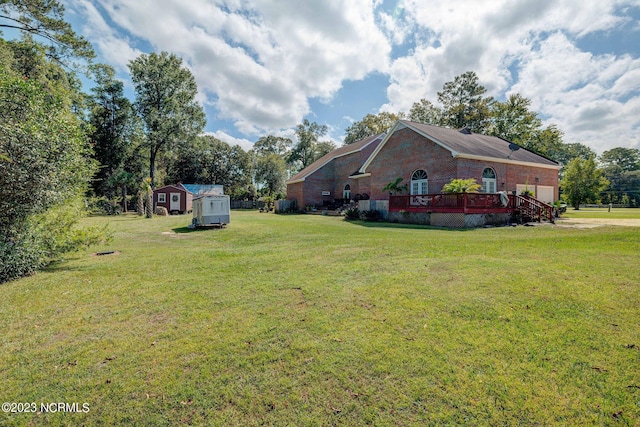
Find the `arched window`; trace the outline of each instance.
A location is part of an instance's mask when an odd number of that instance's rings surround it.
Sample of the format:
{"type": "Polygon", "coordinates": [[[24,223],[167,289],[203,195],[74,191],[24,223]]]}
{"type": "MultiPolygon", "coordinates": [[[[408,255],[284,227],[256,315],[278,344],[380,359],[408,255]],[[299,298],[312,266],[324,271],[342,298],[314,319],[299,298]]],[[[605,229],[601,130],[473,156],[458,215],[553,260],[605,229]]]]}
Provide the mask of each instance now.
{"type": "Polygon", "coordinates": [[[420,169],[415,171],[412,175],[411,180],[411,195],[419,195],[428,194],[428,182],[427,175],[426,171],[420,169]]]}
{"type": "Polygon", "coordinates": [[[497,189],[496,184],[496,176],[495,171],[491,168],[485,168],[483,172],[482,179],[482,188],[483,192],[488,193],[496,193],[497,189]]]}
{"type": "Polygon", "coordinates": [[[348,200],[352,199],[351,198],[351,189],[349,184],[346,184],[343,191],[343,199],[348,200]]]}

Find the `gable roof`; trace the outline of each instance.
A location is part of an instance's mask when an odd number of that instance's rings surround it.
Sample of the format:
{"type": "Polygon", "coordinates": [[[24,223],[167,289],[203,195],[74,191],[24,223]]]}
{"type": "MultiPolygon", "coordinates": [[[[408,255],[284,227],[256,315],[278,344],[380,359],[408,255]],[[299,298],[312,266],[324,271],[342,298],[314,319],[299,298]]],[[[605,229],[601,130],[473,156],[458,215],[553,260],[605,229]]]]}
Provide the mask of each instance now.
{"type": "Polygon", "coordinates": [[[371,144],[380,144],[385,134],[384,133],[376,135],[370,136],[354,143],[340,147],[328,153],[290,178],[286,183],[291,184],[304,181],[309,176],[333,160],[337,158],[358,152],[371,144]]]}
{"type": "Polygon", "coordinates": [[[187,191],[181,184],[176,184],[178,185],[165,185],[165,186],[153,189],[153,192],[165,191],[169,190],[178,191],[182,192],[187,191]]]}
{"type": "Polygon", "coordinates": [[[452,157],[491,161],[497,162],[533,166],[554,169],[561,169],[558,163],[501,138],[487,135],[472,133],[466,128],[459,130],[401,120],[398,120],[388,133],[386,137],[377,147],[358,172],[362,174],[366,173],[366,169],[381,150],[392,135],[399,130],[408,128],[430,140],[450,152],[452,157]]]}

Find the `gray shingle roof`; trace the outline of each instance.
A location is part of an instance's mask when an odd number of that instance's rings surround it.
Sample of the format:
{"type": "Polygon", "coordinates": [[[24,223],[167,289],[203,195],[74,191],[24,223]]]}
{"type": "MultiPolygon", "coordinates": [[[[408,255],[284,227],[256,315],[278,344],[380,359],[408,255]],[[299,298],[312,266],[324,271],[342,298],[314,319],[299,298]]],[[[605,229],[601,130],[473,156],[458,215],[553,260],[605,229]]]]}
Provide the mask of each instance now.
{"type": "Polygon", "coordinates": [[[515,151],[510,150],[510,142],[497,137],[473,133],[469,133],[459,130],[418,123],[402,120],[398,123],[416,131],[433,140],[451,151],[453,155],[460,155],[475,156],[539,164],[551,166],[557,166],[557,163],[545,157],[541,156],[522,147],[515,151]]]}
{"type": "Polygon", "coordinates": [[[316,171],[329,162],[338,157],[362,150],[366,146],[373,142],[381,142],[385,134],[377,134],[379,135],[370,136],[363,139],[352,144],[342,146],[332,151],[314,162],[293,176],[287,181],[288,183],[302,180],[316,171]]]}

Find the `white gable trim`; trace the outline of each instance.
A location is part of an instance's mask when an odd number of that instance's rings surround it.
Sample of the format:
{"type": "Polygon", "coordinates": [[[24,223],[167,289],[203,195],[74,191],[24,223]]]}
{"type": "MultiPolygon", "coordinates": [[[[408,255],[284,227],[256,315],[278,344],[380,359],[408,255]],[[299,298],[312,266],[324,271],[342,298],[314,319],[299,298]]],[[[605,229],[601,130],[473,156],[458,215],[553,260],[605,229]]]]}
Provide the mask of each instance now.
{"type": "Polygon", "coordinates": [[[560,165],[548,165],[539,163],[531,162],[519,161],[508,159],[504,159],[493,157],[482,156],[467,154],[458,154],[453,157],[461,158],[491,162],[498,163],[502,163],[521,166],[529,166],[546,169],[558,170],[562,169],[560,165]]]}
{"type": "Polygon", "coordinates": [[[334,156],[330,158],[325,162],[313,169],[308,171],[303,177],[293,181],[286,181],[286,184],[293,184],[305,181],[306,178],[322,168],[328,164],[335,159],[359,152],[378,139],[379,138],[374,138],[369,142],[358,149],[356,149],[334,156]]]}
{"type": "Polygon", "coordinates": [[[349,178],[354,179],[358,179],[366,177],[370,177],[371,175],[371,173],[361,173],[363,174],[353,175],[349,176],[349,178]]]}

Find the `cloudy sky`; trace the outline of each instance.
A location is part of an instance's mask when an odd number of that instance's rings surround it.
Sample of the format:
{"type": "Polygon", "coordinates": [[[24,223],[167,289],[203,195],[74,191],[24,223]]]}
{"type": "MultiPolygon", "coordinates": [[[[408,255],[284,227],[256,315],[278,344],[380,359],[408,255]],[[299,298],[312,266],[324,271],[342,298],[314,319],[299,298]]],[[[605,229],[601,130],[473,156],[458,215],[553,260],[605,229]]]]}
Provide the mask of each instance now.
{"type": "Polygon", "coordinates": [[[435,103],[444,83],[467,71],[475,71],[490,95],[500,100],[515,92],[532,100],[532,108],[549,124],[555,123],[565,134],[565,142],[582,142],[598,152],[620,146],[640,149],[640,0],[374,0],[64,0],[67,20],[95,46],[99,61],[114,66],[123,80],[129,83],[128,62],[142,53],[168,51],[180,56],[196,77],[208,121],[206,130],[222,140],[248,148],[263,134],[292,136],[292,129],[305,118],[329,126],[328,138],[340,145],[347,127],[368,113],[408,111],[413,103],[424,97],[435,103]]]}

